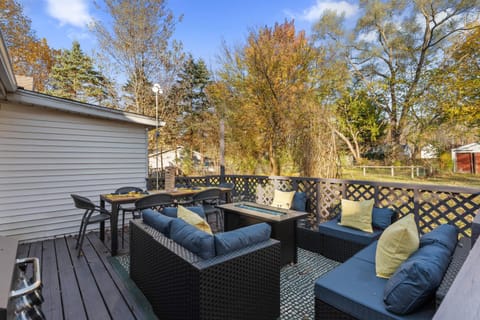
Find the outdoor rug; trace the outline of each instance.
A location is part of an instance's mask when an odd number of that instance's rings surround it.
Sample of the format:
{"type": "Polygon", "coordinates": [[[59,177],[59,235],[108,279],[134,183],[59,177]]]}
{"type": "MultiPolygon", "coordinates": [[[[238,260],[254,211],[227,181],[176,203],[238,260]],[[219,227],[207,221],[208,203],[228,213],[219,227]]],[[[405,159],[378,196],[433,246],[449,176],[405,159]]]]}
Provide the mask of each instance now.
{"type": "MultiPolygon", "coordinates": [[[[295,265],[290,265],[284,266],[281,270],[281,302],[280,311],[281,313],[280,320],[301,320],[314,319],[314,283],[317,278],[327,272],[339,265],[339,263],[312,252],[298,248],[298,263],[295,265]]],[[[111,259],[111,263],[123,277],[127,277],[129,281],[133,283],[128,277],[129,263],[129,255],[117,256],[111,259]]]]}

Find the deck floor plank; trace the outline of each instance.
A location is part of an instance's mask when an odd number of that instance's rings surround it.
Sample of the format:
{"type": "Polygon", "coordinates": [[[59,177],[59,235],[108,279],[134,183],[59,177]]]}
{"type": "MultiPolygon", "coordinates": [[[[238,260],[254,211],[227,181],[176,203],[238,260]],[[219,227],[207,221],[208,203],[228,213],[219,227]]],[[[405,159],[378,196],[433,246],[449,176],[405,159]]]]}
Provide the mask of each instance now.
{"type": "Polygon", "coordinates": [[[59,277],[64,313],[64,319],[74,319],[78,320],[87,319],[82,298],[73,265],[71,259],[69,251],[67,247],[65,238],[56,238],[55,243],[57,253],[57,257],[59,277]]]}
{"type": "Polygon", "coordinates": [[[63,320],[62,304],[62,300],[60,292],[60,286],[59,282],[57,261],[54,240],[47,240],[43,242],[42,269],[42,283],[44,283],[42,293],[45,300],[42,306],[42,310],[48,320],[63,320]]]}
{"type": "MultiPolygon", "coordinates": [[[[76,276],[78,280],[78,284],[83,300],[87,315],[89,319],[104,319],[106,320],[111,318],[107,308],[105,305],[103,297],[97,285],[97,283],[90,269],[89,265],[90,261],[83,255],[77,258],[77,251],[75,247],[76,240],[69,236],[66,240],[67,246],[70,251],[70,255],[72,258],[72,264],[75,270],[76,276]]],[[[88,244],[84,242],[83,249],[87,251],[88,244]]]]}
{"type": "MultiPolygon", "coordinates": [[[[98,254],[104,264],[106,269],[115,283],[118,289],[120,294],[125,298],[126,304],[132,312],[136,319],[145,319],[149,318],[149,313],[144,310],[143,308],[138,306],[138,302],[129,291],[129,289],[120,277],[113,268],[109,262],[107,258],[107,254],[98,254]]],[[[108,240],[104,243],[99,239],[98,234],[94,233],[87,234],[88,239],[97,252],[98,253],[107,252],[109,253],[108,240]]]]}
{"type": "Polygon", "coordinates": [[[92,273],[96,280],[105,302],[106,306],[110,312],[112,319],[135,319],[135,317],[129,308],[125,299],[119,290],[112,276],[102,260],[95,250],[95,248],[90,244],[84,248],[85,255],[92,273]]]}
{"type": "MultiPolygon", "coordinates": [[[[110,252],[110,236],[107,231],[105,242],[100,241],[98,232],[90,232],[86,237],[83,247],[85,253],[78,259],[75,247],[76,237],[66,236],[48,240],[20,244],[17,253],[18,258],[33,256],[40,258],[42,271],[43,295],[45,300],[41,307],[48,320],[61,320],[106,319],[123,320],[158,319],[154,316],[149,304],[136,287],[132,289],[133,281],[125,281],[124,276],[117,273],[116,267],[112,266],[110,252]]],[[[125,231],[125,248],[118,253],[127,253],[129,249],[129,233],[125,231]]],[[[31,271],[30,267],[26,275],[31,276],[31,271]]]]}

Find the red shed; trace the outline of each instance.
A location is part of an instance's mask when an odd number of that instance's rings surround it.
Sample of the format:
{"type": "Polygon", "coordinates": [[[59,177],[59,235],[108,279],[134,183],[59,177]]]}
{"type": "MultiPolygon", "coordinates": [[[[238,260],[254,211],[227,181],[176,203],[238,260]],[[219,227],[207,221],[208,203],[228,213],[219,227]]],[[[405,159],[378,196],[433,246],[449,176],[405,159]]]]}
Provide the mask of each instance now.
{"type": "Polygon", "coordinates": [[[480,143],[474,143],[466,145],[453,149],[452,150],[452,159],[454,166],[454,172],[463,173],[469,173],[480,174],[480,143]]]}

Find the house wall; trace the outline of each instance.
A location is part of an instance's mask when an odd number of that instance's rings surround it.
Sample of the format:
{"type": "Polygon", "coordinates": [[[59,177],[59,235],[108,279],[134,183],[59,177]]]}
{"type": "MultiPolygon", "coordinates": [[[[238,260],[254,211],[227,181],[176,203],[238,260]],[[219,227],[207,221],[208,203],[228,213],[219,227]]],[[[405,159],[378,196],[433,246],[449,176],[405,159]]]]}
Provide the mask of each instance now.
{"type": "Polygon", "coordinates": [[[3,101],[0,105],[0,235],[11,236],[20,240],[43,238],[63,234],[77,233],[83,211],[74,208],[70,193],[76,193],[88,197],[98,203],[100,194],[113,192],[118,187],[129,185],[145,188],[147,172],[147,148],[146,129],[141,125],[84,116],[44,108],[10,104],[3,101]]]}

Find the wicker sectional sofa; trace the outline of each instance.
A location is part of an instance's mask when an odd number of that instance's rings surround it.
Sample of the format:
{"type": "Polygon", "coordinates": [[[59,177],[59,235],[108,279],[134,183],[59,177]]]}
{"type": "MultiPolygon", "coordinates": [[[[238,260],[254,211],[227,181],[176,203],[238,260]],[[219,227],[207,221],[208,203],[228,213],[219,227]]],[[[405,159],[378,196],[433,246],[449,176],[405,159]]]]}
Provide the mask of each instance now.
{"type": "Polygon", "coordinates": [[[277,319],[280,314],[280,243],[272,239],[243,248],[224,255],[203,259],[189,251],[155,229],[138,220],[130,222],[130,276],[149,301],[159,319],[277,319]]]}
{"type": "Polygon", "coordinates": [[[458,241],[451,261],[435,294],[435,298],[415,312],[404,315],[400,315],[387,311],[384,302],[384,290],[388,280],[376,277],[375,272],[375,254],[377,242],[373,243],[360,251],[341,265],[317,280],[315,284],[315,319],[374,319],[431,319],[440,303],[446,294],[467,256],[470,249],[470,239],[465,237],[458,241]]]}

